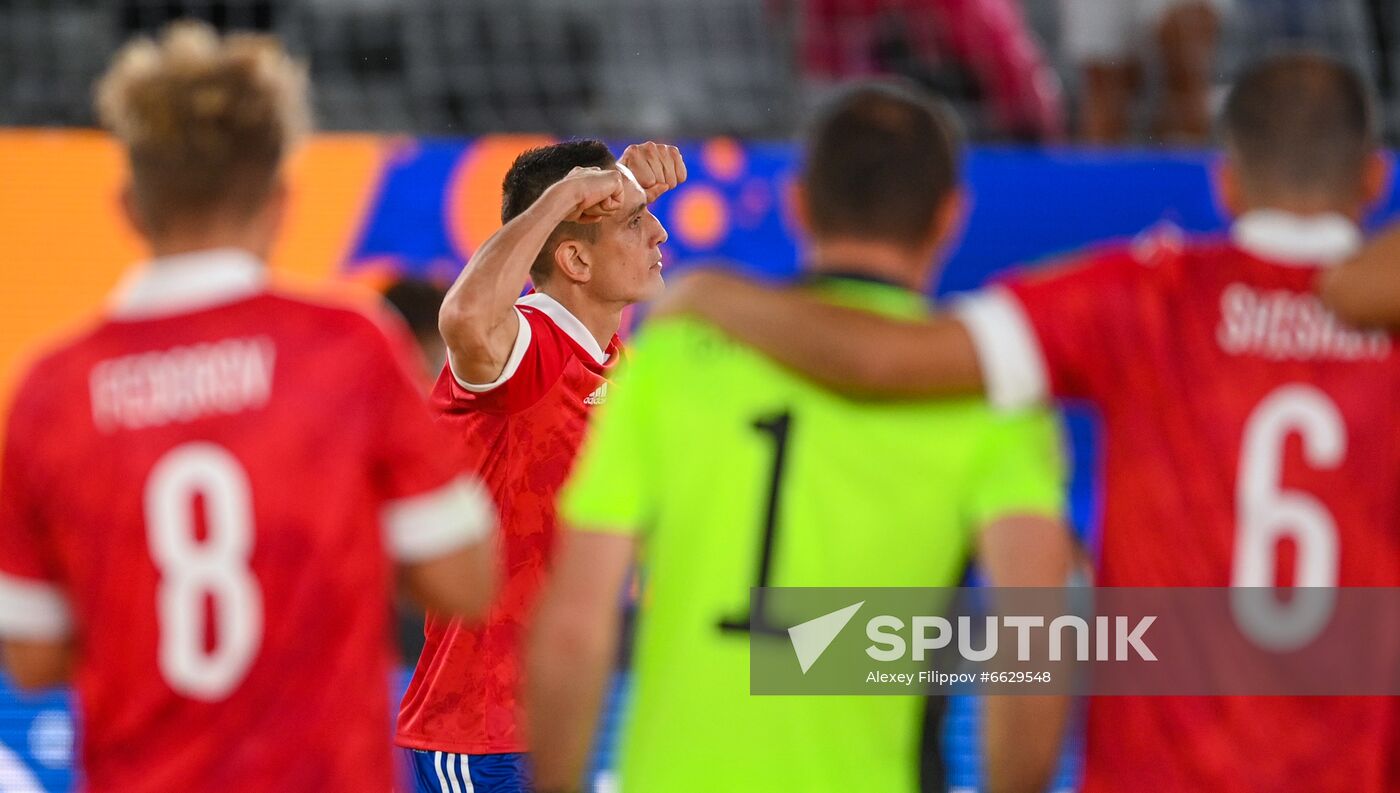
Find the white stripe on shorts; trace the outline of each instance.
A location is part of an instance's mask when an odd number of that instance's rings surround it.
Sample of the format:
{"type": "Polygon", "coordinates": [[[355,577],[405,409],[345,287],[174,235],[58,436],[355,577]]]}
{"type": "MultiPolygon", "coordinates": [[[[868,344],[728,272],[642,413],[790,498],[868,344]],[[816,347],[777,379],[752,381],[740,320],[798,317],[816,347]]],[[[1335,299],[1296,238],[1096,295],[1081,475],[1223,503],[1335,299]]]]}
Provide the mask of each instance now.
{"type": "Polygon", "coordinates": [[[460,756],[460,770],[462,779],[465,785],[465,789],[464,793],[475,793],[474,785],[471,779],[469,765],[469,756],[464,754],[460,756]]]}
{"type": "Polygon", "coordinates": [[[442,757],[443,753],[437,750],[434,754],[434,766],[440,785],[440,793],[450,793],[442,766],[442,757]]]}
{"type": "Polygon", "coordinates": [[[450,793],[462,793],[459,783],[455,767],[457,759],[461,756],[453,753],[447,753],[446,775],[451,787],[450,793]]]}

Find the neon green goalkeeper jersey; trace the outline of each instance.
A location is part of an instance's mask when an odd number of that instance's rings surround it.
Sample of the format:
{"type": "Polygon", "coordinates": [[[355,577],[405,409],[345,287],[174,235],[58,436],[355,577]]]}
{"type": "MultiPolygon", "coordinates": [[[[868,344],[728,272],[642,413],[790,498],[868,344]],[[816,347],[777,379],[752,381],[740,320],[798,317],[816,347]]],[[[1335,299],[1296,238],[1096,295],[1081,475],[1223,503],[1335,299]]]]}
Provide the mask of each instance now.
{"type": "MultiPolygon", "coordinates": [[[[702,323],[670,318],[645,327],[598,415],[562,501],[563,517],[573,530],[625,533],[637,539],[644,583],[634,658],[632,699],[623,723],[619,779],[624,793],[917,791],[925,700],[914,696],[814,697],[750,696],[748,633],[734,625],[747,619],[751,587],[958,586],[974,549],[980,526],[1009,513],[1060,516],[1063,496],[1056,424],[1047,413],[996,414],[979,401],[900,403],[853,401],[820,389],[702,323]]],[[[923,316],[928,309],[919,294],[866,280],[827,278],[814,288],[836,302],[890,315],[923,316]]]]}

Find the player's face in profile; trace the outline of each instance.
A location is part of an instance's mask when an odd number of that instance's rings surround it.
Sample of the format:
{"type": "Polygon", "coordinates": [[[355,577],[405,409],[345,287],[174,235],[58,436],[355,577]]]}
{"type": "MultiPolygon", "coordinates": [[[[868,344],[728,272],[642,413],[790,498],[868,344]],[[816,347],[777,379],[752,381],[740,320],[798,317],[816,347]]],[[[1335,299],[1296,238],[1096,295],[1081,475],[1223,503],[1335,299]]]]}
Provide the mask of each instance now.
{"type": "Polygon", "coordinates": [[[644,193],[634,180],[628,178],[624,182],[623,209],[616,215],[603,219],[597,241],[592,246],[596,263],[592,285],[598,298],[609,301],[638,302],[654,298],[664,288],[660,246],[669,237],[660,222],[649,210],[644,193]]]}

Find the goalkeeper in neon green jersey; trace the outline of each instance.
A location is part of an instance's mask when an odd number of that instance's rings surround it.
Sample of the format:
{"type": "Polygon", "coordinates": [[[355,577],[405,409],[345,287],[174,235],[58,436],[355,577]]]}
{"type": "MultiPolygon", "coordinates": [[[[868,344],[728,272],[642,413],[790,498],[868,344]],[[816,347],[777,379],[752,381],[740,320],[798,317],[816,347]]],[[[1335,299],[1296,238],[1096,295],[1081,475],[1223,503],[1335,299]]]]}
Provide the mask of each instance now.
{"type": "MultiPolygon", "coordinates": [[[[645,327],[592,428],[562,501],[562,517],[569,526],[534,632],[527,678],[537,791],[576,790],[582,776],[618,632],[620,594],[636,557],[645,581],[635,653],[633,694],[620,743],[620,783],[624,793],[918,792],[926,700],[918,697],[756,697],[749,694],[749,637],[743,621],[753,586],[958,586],[973,556],[993,586],[1062,586],[1072,549],[1061,522],[1062,488],[1056,425],[1048,414],[996,415],[979,402],[901,403],[852,401],[823,390],[692,319],[668,318],[645,327]]],[[[830,300],[886,315],[920,317],[939,251],[961,221],[955,133],[941,107],[902,85],[872,84],[851,90],[823,113],[810,132],[798,199],[799,215],[810,235],[806,266],[811,289],[830,300]]],[[[1042,789],[1054,766],[1065,705],[1063,698],[1007,697],[988,700],[985,740],[991,789],[1042,789]]]]}

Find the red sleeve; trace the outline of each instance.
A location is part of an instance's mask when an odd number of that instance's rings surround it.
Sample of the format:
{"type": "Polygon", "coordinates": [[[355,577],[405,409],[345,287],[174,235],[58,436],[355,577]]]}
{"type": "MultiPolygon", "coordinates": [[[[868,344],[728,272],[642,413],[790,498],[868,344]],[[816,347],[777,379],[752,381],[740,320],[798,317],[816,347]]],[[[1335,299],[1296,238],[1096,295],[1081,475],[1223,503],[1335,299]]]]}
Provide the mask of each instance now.
{"type": "Polygon", "coordinates": [[[71,632],[71,622],[52,539],[45,521],[40,489],[34,486],[33,479],[40,464],[33,434],[40,425],[31,415],[38,391],[27,382],[12,406],[6,437],[3,459],[0,463],[0,637],[59,638],[71,632]]]}
{"type": "Polygon", "coordinates": [[[516,311],[521,323],[514,347],[500,376],[494,382],[483,384],[470,384],[455,375],[449,364],[445,373],[450,384],[453,401],[469,402],[472,409],[501,414],[519,412],[535,404],[559,379],[572,353],[551,321],[542,313],[528,307],[517,307],[516,311]]]}
{"type": "Polygon", "coordinates": [[[410,374],[411,363],[403,360],[402,349],[381,331],[371,343],[366,366],[369,404],[375,406],[380,419],[373,443],[374,475],[383,507],[383,521],[389,547],[398,560],[411,562],[435,557],[480,540],[494,527],[495,511],[489,496],[474,477],[466,474],[453,444],[445,442],[432,418],[425,398],[410,374]]]}
{"type": "Polygon", "coordinates": [[[1019,409],[1043,402],[1051,396],[1077,398],[1098,396],[1110,389],[1135,358],[1135,345],[1143,327],[1143,312],[1149,309],[1141,297],[1146,275],[1156,264],[1139,250],[1113,250],[1013,277],[962,300],[956,312],[974,340],[990,403],[1002,408],[1019,409]]]}
{"type": "Polygon", "coordinates": [[[1052,393],[1059,397],[1087,397],[1101,392],[1104,378],[1113,376],[1113,356],[1108,354],[1108,347],[1120,345],[1136,336],[1137,320],[1135,288],[1144,265],[1131,256],[1117,252],[1063,265],[1008,281],[1004,284],[1020,305],[1036,336],[1052,393]]]}

